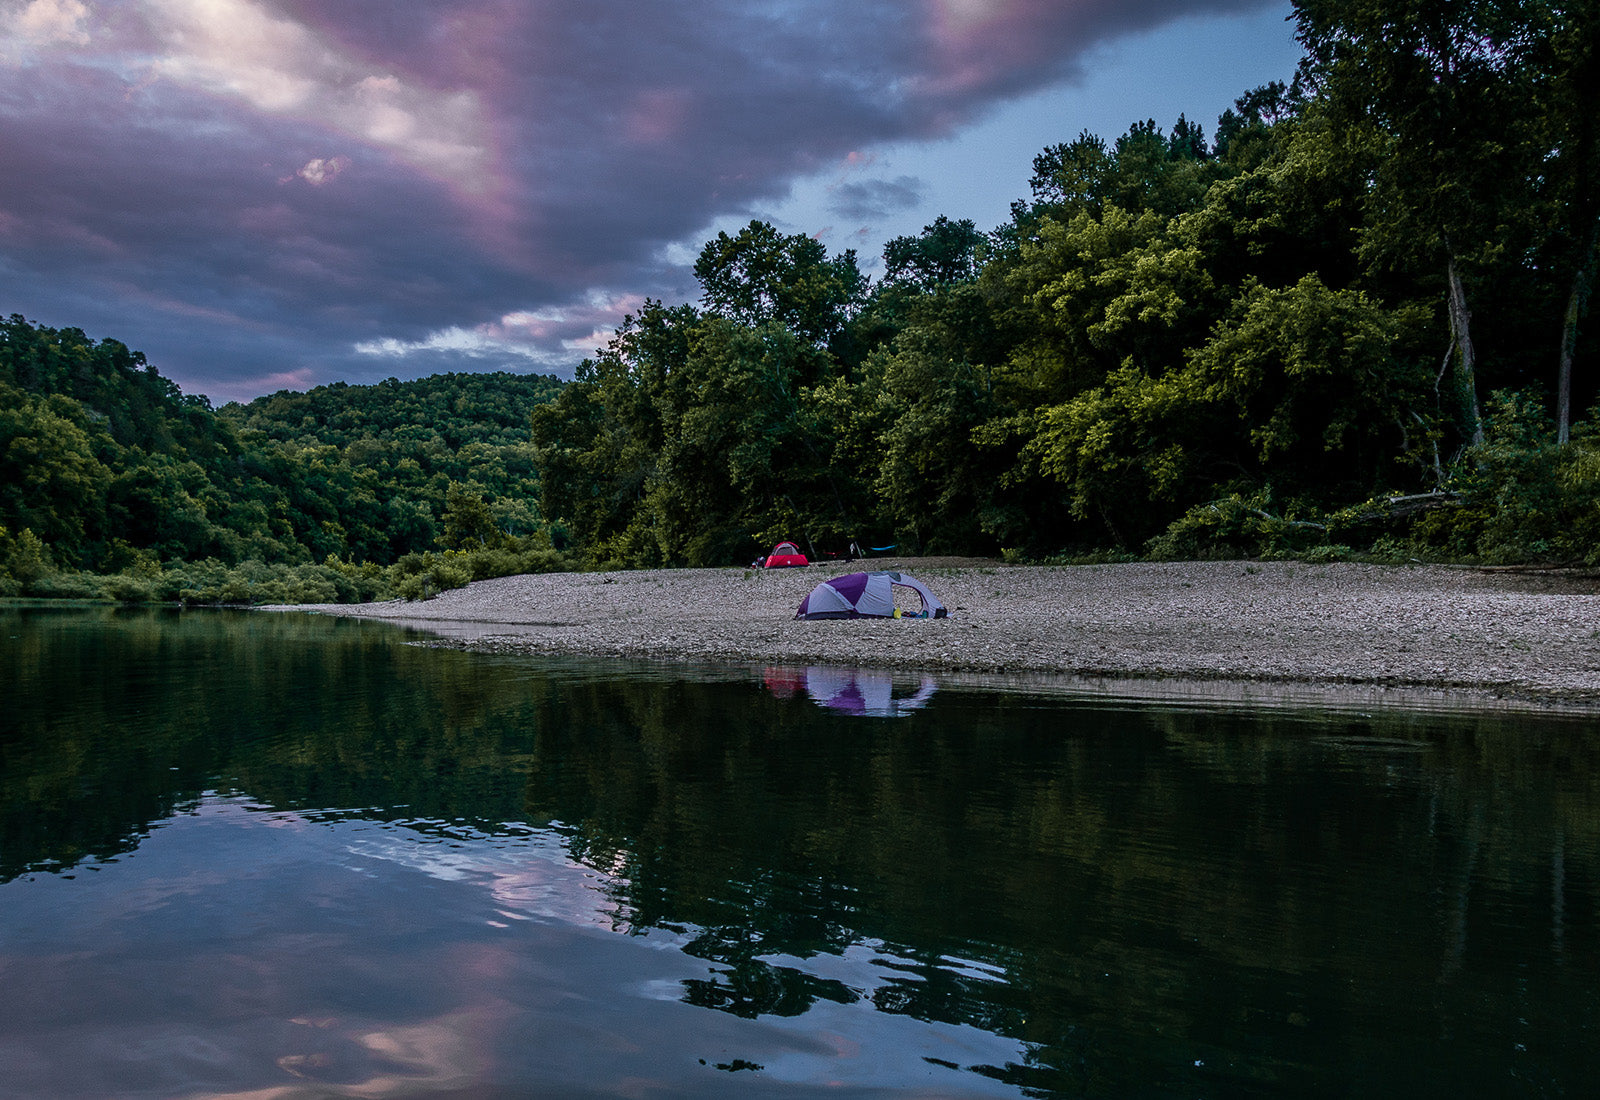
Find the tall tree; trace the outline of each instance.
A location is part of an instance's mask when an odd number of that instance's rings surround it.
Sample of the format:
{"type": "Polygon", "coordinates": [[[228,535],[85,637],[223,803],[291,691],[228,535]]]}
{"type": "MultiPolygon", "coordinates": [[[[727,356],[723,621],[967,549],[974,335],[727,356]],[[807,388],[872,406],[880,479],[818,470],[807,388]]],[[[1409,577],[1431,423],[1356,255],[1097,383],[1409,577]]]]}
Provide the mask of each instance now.
{"type": "Polygon", "coordinates": [[[688,365],[691,343],[698,338],[700,315],[691,305],[669,307],[649,299],[637,316],[629,315],[597,357],[580,365],[575,380],[564,387],[557,399],[532,411],[529,424],[540,476],[542,514],[560,522],[594,565],[652,565],[661,563],[659,541],[651,531],[645,500],[669,434],[674,431],[678,415],[672,390],[688,365]]]}
{"type": "Polygon", "coordinates": [[[16,532],[30,530],[47,543],[57,559],[77,563],[85,558],[89,542],[102,532],[106,490],[111,474],[96,452],[107,450],[111,440],[80,403],[58,394],[34,396],[0,382],[0,523],[16,532]]]}
{"type": "Polygon", "coordinates": [[[1066,208],[1070,211],[1082,211],[1099,214],[1116,166],[1105,140],[1085,129],[1072,143],[1061,143],[1048,147],[1034,158],[1030,187],[1037,202],[1066,208]]]}
{"type": "Polygon", "coordinates": [[[1445,369],[1453,367],[1464,409],[1466,434],[1475,445],[1483,442],[1468,278],[1497,257],[1512,210],[1528,206],[1518,188],[1528,181],[1529,136],[1521,124],[1528,100],[1524,60],[1530,31],[1521,0],[1295,0],[1298,36],[1307,51],[1307,71],[1335,113],[1372,126],[1387,139],[1379,170],[1367,243],[1373,260],[1418,260],[1442,267],[1451,345],[1445,369]]]}
{"type": "Polygon", "coordinates": [[[1037,205],[1065,220],[1082,211],[1097,216],[1108,203],[1136,212],[1150,210],[1169,217],[1196,207],[1217,174],[1203,128],[1180,115],[1170,136],[1164,135],[1153,119],[1135,123],[1109,147],[1102,139],[1085,131],[1071,143],[1050,146],[1034,158],[1031,185],[1037,205]]]}

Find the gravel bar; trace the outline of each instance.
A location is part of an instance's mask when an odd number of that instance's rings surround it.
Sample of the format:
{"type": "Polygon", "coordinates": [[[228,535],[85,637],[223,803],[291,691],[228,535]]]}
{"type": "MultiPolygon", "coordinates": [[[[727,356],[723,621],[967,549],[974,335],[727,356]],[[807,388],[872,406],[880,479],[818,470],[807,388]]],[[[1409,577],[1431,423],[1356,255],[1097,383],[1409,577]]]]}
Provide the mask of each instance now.
{"type": "Polygon", "coordinates": [[[701,663],[822,664],[994,676],[1125,691],[1261,697],[1265,687],[1341,689],[1472,706],[1497,700],[1600,712],[1600,573],[1568,570],[1518,571],[1452,567],[1278,562],[1141,563],[1077,566],[1011,566],[975,558],[880,559],[788,569],[678,569],[514,576],[478,582],[425,601],[267,608],[395,621],[474,651],[701,663]],[[795,621],[793,612],[812,587],[828,576],[860,569],[897,569],[923,580],[953,612],[950,619],[795,621]]]}

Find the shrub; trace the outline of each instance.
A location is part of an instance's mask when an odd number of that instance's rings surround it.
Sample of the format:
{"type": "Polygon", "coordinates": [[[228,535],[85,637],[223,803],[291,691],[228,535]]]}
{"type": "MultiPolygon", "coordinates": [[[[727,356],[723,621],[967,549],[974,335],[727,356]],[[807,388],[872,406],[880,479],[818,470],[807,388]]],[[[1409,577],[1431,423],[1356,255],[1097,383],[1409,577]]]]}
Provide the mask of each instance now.
{"type": "Polygon", "coordinates": [[[68,573],[53,573],[39,579],[24,587],[23,594],[46,599],[102,600],[106,598],[105,578],[87,573],[72,572],[68,573]]]}
{"type": "Polygon", "coordinates": [[[120,573],[100,578],[102,591],[106,597],[121,603],[145,603],[154,601],[157,597],[156,585],[151,579],[127,573],[120,573]]]}
{"type": "Polygon", "coordinates": [[[442,591],[463,586],[472,581],[519,574],[570,571],[574,563],[567,555],[538,544],[531,538],[508,546],[460,551],[454,550],[406,554],[385,571],[385,582],[395,594],[407,600],[428,599],[442,591]]]}
{"type": "Polygon", "coordinates": [[[1327,542],[1327,527],[1324,523],[1276,515],[1267,510],[1271,505],[1270,490],[1261,490],[1247,498],[1238,493],[1190,509],[1162,534],[1146,542],[1146,555],[1153,560],[1221,560],[1244,557],[1278,558],[1302,556],[1327,542]]]}
{"type": "Polygon", "coordinates": [[[0,526],[0,595],[13,595],[29,589],[38,582],[54,573],[56,568],[48,547],[31,529],[25,528],[13,535],[4,526],[0,526]]]}
{"type": "Polygon", "coordinates": [[[1459,496],[1459,507],[1432,511],[1418,518],[1409,531],[1411,545],[1420,554],[1500,564],[1555,560],[1600,563],[1600,431],[1594,413],[1574,434],[1574,443],[1560,447],[1536,393],[1499,391],[1489,398],[1484,419],[1485,443],[1466,452],[1451,473],[1448,487],[1459,496]]]}

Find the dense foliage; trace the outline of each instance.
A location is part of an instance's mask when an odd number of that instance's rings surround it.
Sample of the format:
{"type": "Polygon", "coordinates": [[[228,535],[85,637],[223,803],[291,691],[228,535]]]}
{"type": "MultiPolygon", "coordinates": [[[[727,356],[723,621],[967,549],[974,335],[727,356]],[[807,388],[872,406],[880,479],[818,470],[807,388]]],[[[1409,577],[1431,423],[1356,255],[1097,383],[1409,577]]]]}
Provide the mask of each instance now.
{"type": "Polygon", "coordinates": [[[704,291],[698,305],[649,301],[569,383],[504,375],[460,375],[281,394],[217,411],[184,394],[121,344],[12,319],[0,327],[0,584],[4,591],[97,594],[107,573],[134,596],[314,591],[355,599],[393,590],[415,595],[504,569],[587,566],[718,565],[749,560],[783,537],[821,554],[859,546],[1044,558],[1078,555],[1347,555],[1600,563],[1600,427],[1590,410],[1600,394],[1600,355],[1586,325],[1600,247],[1600,15],[1592,5],[1539,0],[1299,0],[1295,17],[1306,55],[1296,81],[1250,90],[1207,132],[1182,116],[1168,132],[1146,119],[1110,142],[1088,132],[1042,151],[1008,222],[988,232],[946,217],[885,247],[885,277],[871,284],[853,255],[757,221],[707,243],[693,269],[704,291]]]}
{"type": "Polygon", "coordinates": [[[927,552],[1195,555],[1358,552],[1502,560],[1600,560],[1600,438],[1571,412],[1594,403],[1599,357],[1583,326],[1595,271],[1600,212],[1593,102],[1600,101],[1597,18],[1591,7],[1558,3],[1332,0],[1296,5],[1305,60],[1296,82],[1247,92],[1210,135],[1182,116],[1169,133],[1144,120],[1110,143],[1090,133],[1044,150],[1010,220],[990,233],[945,218],[885,248],[885,279],[869,288],[848,252],[830,258],[819,243],[757,222],[708,244],[695,269],[705,292],[698,306],[649,302],[533,421],[545,514],[559,516],[591,565],[722,564],[758,553],[780,536],[823,550],[888,543],[927,552]]]}
{"type": "Polygon", "coordinates": [[[247,601],[269,599],[369,599],[385,593],[420,594],[500,571],[562,567],[536,509],[537,477],[526,427],[531,410],[560,389],[555,379],[504,374],[448,374],[409,383],[320,387],[308,393],[281,393],[214,411],[204,399],[189,397],[115,339],[94,341],[76,329],[53,330],[13,316],[0,324],[0,594],[247,601]]]}

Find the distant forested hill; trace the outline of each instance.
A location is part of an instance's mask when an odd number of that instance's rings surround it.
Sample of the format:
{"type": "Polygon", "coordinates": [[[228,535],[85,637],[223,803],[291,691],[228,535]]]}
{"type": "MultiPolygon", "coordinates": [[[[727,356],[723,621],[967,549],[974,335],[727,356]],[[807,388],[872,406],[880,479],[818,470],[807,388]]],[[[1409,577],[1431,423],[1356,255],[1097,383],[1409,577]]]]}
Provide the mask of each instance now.
{"type": "Polygon", "coordinates": [[[219,410],[218,418],[232,427],[245,447],[269,460],[274,469],[298,474],[308,513],[335,524],[347,550],[327,552],[385,564],[404,554],[445,546],[455,548],[490,538],[495,530],[512,537],[530,536],[543,528],[537,509],[538,477],[528,428],[532,410],[557,396],[562,384],[553,377],[501,373],[446,374],[409,382],[389,380],[373,385],[332,384],[303,393],[279,392],[244,405],[230,404],[219,410]],[[323,515],[332,504],[339,514],[323,515]]]}
{"type": "Polygon", "coordinates": [[[533,408],[557,395],[562,384],[555,377],[501,373],[446,374],[406,383],[392,379],[373,385],[330,384],[303,393],[283,391],[240,405],[232,402],[219,410],[221,416],[243,430],[256,430],[279,441],[308,439],[345,448],[361,439],[386,442],[430,440],[456,450],[471,444],[502,446],[527,443],[529,416],[533,408]]]}
{"type": "Polygon", "coordinates": [[[0,571],[15,591],[63,569],[105,574],[196,561],[293,565],[330,559],[385,566],[404,556],[453,547],[481,547],[546,535],[537,511],[538,483],[527,428],[531,411],[560,391],[555,378],[506,374],[448,374],[406,383],[391,380],[372,386],[334,385],[213,410],[203,397],[186,396],[135,352],[113,339],[93,339],[77,329],[53,329],[14,315],[0,323],[0,571]]]}

